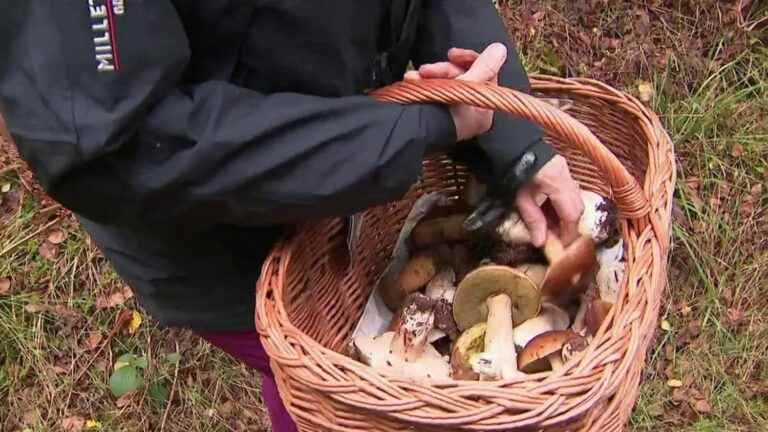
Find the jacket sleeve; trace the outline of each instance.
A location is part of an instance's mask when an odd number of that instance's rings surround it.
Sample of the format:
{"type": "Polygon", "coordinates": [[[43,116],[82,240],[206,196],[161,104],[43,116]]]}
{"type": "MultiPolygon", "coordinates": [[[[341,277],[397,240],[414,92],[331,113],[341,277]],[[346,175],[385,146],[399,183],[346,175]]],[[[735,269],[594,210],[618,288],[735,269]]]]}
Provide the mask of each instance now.
{"type": "Polygon", "coordinates": [[[46,1],[30,0],[5,9],[0,21],[0,108],[21,153],[51,196],[85,217],[101,223],[151,223],[183,220],[191,225],[224,223],[253,225],[292,222],[308,218],[344,215],[400,197],[420,175],[423,154],[455,141],[455,129],[447,108],[431,105],[402,106],[377,102],[366,96],[331,98],[291,93],[262,94],[221,81],[184,84],[184,71],[190,60],[189,43],[174,6],[167,0],[132,2],[122,16],[105,9],[107,1],[46,1]]]}
{"type": "MultiPolygon", "coordinates": [[[[446,60],[448,50],[453,47],[472,49],[480,52],[493,42],[503,42],[508,47],[508,59],[501,69],[499,84],[506,87],[526,92],[530,92],[530,84],[520,58],[512,42],[507,35],[498,13],[490,0],[424,0],[417,38],[414,47],[413,57],[415,65],[437,62],[446,60]]],[[[524,153],[530,151],[536,156],[534,164],[525,172],[525,178],[516,178],[516,182],[523,182],[554,156],[554,149],[542,139],[543,133],[539,127],[529,121],[501,113],[496,113],[492,129],[477,139],[477,143],[483,150],[486,157],[474,157],[479,161],[488,160],[495,178],[502,182],[511,172],[518,174],[513,168],[524,153]]]]}

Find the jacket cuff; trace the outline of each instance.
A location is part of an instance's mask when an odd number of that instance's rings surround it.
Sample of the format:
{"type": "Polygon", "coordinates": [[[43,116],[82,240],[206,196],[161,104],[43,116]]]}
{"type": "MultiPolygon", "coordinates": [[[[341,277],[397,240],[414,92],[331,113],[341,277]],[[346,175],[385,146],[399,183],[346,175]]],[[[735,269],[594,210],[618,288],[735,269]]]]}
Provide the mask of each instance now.
{"type": "Polygon", "coordinates": [[[423,104],[421,108],[422,121],[425,126],[427,141],[425,150],[427,154],[432,154],[445,151],[453,146],[457,141],[457,137],[456,128],[448,106],[437,104],[423,104]]]}
{"type": "Polygon", "coordinates": [[[518,189],[527,182],[548,162],[556,155],[555,149],[547,142],[543,139],[538,139],[524,150],[522,154],[511,166],[506,169],[501,181],[501,187],[509,191],[514,191],[518,189]]]}

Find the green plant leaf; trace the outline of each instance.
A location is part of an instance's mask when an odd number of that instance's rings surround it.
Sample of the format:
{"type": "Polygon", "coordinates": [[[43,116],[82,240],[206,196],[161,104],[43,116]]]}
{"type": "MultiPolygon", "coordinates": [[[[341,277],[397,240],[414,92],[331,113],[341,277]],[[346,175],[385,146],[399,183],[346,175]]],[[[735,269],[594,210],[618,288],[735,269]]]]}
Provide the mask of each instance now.
{"type": "Polygon", "coordinates": [[[115,370],[109,380],[109,386],[111,391],[115,397],[120,397],[137,389],[141,386],[142,380],[136,368],[132,366],[126,366],[115,370]]]}
{"type": "Polygon", "coordinates": [[[174,365],[180,362],[180,354],[178,353],[171,353],[166,356],[166,361],[171,364],[174,365]]]}
{"type": "Polygon", "coordinates": [[[167,401],[169,397],[169,392],[167,388],[159,381],[153,383],[148,387],[147,392],[148,397],[154,402],[160,405],[164,405],[167,401]]]}
{"type": "Polygon", "coordinates": [[[136,360],[136,355],[128,353],[130,354],[125,354],[119,357],[116,361],[114,366],[115,370],[128,366],[133,367],[136,360]]]}
{"type": "Polygon", "coordinates": [[[144,356],[137,358],[133,363],[134,366],[140,368],[145,369],[149,366],[148,365],[147,357],[144,356]]]}

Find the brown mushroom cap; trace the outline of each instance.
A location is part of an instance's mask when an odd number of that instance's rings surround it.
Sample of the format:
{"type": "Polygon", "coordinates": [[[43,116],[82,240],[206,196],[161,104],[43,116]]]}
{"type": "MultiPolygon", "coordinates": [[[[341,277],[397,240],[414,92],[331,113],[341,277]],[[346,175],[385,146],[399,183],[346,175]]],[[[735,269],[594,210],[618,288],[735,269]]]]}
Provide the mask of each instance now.
{"type": "Polygon", "coordinates": [[[561,301],[576,297],[582,293],[586,288],[591,275],[595,273],[597,263],[595,245],[594,241],[588,236],[581,236],[568,246],[563,248],[559,238],[550,231],[547,236],[547,244],[544,249],[550,263],[542,285],[542,295],[546,298],[555,301],[561,301]]]}
{"type": "Polygon", "coordinates": [[[518,369],[526,373],[535,373],[550,370],[550,362],[547,356],[560,352],[565,344],[572,338],[581,336],[570,330],[561,330],[546,332],[533,338],[518,355],[518,369]]]}
{"type": "Polygon", "coordinates": [[[424,286],[436,275],[438,267],[438,261],[434,254],[427,252],[422,252],[412,257],[406,264],[400,272],[390,279],[382,281],[379,292],[383,300],[390,310],[394,311],[398,309],[407,296],[424,286]]]}
{"type": "Polygon", "coordinates": [[[586,327],[590,335],[595,335],[610,311],[613,305],[614,304],[598,299],[596,299],[587,305],[584,319],[586,327]]]}
{"type": "Polygon", "coordinates": [[[520,271],[527,275],[538,287],[541,287],[547,272],[547,266],[543,264],[535,263],[526,263],[516,266],[515,268],[520,271]]]}
{"type": "Polygon", "coordinates": [[[523,273],[510,267],[494,265],[487,265],[479,268],[469,273],[458,286],[454,299],[453,311],[455,321],[460,330],[464,330],[480,322],[485,322],[489,314],[486,299],[498,294],[505,294],[509,296],[512,302],[513,324],[517,325],[534,316],[538,313],[540,305],[540,293],[535,284],[523,273]]]}
{"type": "Polygon", "coordinates": [[[484,341],[487,325],[485,322],[481,322],[464,331],[457,340],[451,353],[450,362],[452,373],[452,378],[459,380],[475,380],[479,379],[479,374],[472,369],[472,357],[483,352],[484,348],[484,341]]]}

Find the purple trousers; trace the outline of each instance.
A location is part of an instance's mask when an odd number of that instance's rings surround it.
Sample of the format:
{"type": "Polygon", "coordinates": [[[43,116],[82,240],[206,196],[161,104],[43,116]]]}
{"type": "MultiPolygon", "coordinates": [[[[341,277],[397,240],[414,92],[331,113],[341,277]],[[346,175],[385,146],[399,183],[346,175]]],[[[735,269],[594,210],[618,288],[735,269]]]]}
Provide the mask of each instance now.
{"type": "Polygon", "coordinates": [[[275,379],[269,364],[269,358],[263,347],[256,331],[249,332],[198,332],[197,334],[210,343],[228,353],[248,366],[259,371],[262,378],[262,397],[270,416],[273,432],[297,432],[297,427],[287,411],[279,395],[275,379]]]}

